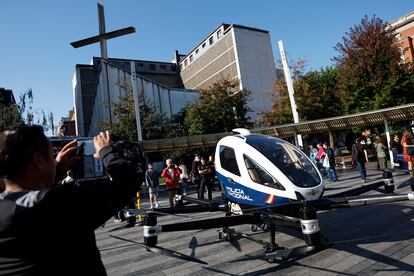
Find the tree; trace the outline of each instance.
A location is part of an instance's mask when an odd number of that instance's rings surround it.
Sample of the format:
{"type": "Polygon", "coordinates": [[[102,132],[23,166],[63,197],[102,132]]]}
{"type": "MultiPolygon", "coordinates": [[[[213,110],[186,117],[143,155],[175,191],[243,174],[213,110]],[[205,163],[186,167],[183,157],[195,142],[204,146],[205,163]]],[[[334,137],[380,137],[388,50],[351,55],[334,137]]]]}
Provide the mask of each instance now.
{"type": "Polygon", "coordinates": [[[10,126],[20,124],[25,124],[30,125],[34,123],[42,125],[45,131],[54,130],[53,113],[46,114],[44,110],[34,111],[32,107],[33,101],[33,94],[32,89],[28,89],[19,96],[19,102],[11,105],[7,106],[0,105],[0,131],[1,131],[10,126]]]}
{"type": "Polygon", "coordinates": [[[279,80],[275,80],[273,84],[273,94],[272,96],[273,100],[273,104],[270,110],[264,112],[260,118],[255,123],[259,125],[271,126],[285,124],[289,123],[293,123],[293,117],[286,82],[283,78],[279,80]]]}
{"type": "Polygon", "coordinates": [[[340,100],[339,94],[337,91],[337,70],[333,67],[328,67],[319,71],[311,71],[303,75],[300,75],[298,79],[295,83],[295,98],[299,115],[301,120],[313,120],[341,115],[343,111],[340,100]]]}
{"type": "MultiPolygon", "coordinates": [[[[135,108],[132,90],[130,86],[125,83],[117,83],[125,93],[119,97],[119,101],[116,103],[112,102],[111,105],[112,111],[115,119],[112,125],[106,120],[97,121],[97,127],[101,129],[109,129],[117,139],[124,139],[132,141],[136,141],[138,137],[136,123],[135,108]]],[[[143,139],[148,140],[169,137],[170,131],[170,122],[165,113],[157,113],[154,104],[145,97],[143,93],[139,93],[139,103],[141,124],[143,139]]]]}
{"type": "Polygon", "coordinates": [[[251,127],[252,125],[249,121],[247,114],[250,110],[246,105],[251,93],[246,90],[239,91],[239,81],[223,79],[212,84],[208,89],[200,90],[198,101],[188,107],[185,119],[185,126],[190,135],[205,134],[224,132],[228,132],[237,127],[251,127]]]}
{"type": "Polygon", "coordinates": [[[411,69],[407,64],[401,63],[400,56],[400,51],[393,31],[379,18],[374,15],[371,20],[365,15],[360,24],[353,27],[345,35],[342,39],[342,43],[338,43],[335,48],[340,54],[333,59],[337,62],[338,72],[337,77],[340,96],[346,113],[353,113],[387,107],[402,104],[413,99],[413,86],[411,69]]]}

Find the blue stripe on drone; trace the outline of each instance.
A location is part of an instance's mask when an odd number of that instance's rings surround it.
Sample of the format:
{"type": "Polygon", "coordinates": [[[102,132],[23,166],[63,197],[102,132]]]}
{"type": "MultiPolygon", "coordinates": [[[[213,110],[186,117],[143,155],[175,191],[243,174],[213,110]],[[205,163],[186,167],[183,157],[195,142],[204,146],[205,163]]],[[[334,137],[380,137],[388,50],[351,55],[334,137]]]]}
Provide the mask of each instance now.
{"type": "Polygon", "coordinates": [[[288,198],[276,196],[272,204],[265,203],[269,196],[269,194],[261,192],[245,186],[237,182],[233,181],[229,181],[227,177],[217,172],[216,173],[218,178],[221,184],[222,184],[223,192],[226,198],[233,202],[246,205],[263,206],[273,206],[289,202],[288,198]]]}

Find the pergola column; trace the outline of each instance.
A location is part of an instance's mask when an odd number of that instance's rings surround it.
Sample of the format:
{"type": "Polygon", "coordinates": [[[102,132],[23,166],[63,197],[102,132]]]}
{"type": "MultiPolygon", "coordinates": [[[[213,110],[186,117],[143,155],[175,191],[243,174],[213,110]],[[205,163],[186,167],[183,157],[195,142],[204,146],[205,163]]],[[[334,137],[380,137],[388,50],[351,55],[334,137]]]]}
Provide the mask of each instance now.
{"type": "Polygon", "coordinates": [[[391,141],[390,137],[388,121],[384,118],[384,120],[385,132],[387,141],[387,145],[389,152],[390,160],[391,164],[391,168],[394,168],[395,163],[394,162],[394,158],[393,153],[391,149],[391,141]]]}
{"type": "Polygon", "coordinates": [[[335,144],[334,143],[334,136],[333,132],[330,131],[328,132],[329,136],[329,146],[332,148],[334,148],[335,144]]]}

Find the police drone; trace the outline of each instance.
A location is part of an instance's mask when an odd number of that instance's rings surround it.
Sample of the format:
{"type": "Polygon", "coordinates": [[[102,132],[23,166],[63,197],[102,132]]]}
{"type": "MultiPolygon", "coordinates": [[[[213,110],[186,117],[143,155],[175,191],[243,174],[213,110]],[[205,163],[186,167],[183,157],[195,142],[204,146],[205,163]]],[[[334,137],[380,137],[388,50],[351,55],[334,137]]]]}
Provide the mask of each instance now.
{"type": "Polygon", "coordinates": [[[215,166],[216,175],[222,187],[223,194],[222,198],[211,201],[198,199],[188,196],[178,195],[176,200],[191,203],[182,207],[174,208],[159,208],[145,213],[143,230],[144,242],[140,243],[112,235],[112,237],[137,244],[153,252],[189,261],[206,264],[205,262],[194,257],[185,255],[175,251],[157,246],[159,235],[164,232],[182,231],[202,229],[219,228],[219,238],[228,241],[236,239],[245,238],[264,245],[263,259],[269,262],[278,262],[307,255],[325,248],[331,245],[322,234],[318,220],[318,212],[320,211],[410,200],[414,200],[414,193],[371,196],[360,196],[374,189],[381,189],[385,193],[394,193],[394,181],[391,171],[385,171],[381,180],[370,182],[360,187],[324,197],[325,186],[323,179],[318,169],[302,151],[287,141],[273,137],[251,133],[245,129],[234,129],[232,135],[222,138],[217,144],[215,152],[216,161],[215,166]],[[225,213],[223,217],[203,219],[164,225],[157,224],[157,215],[174,215],[207,211],[225,213]],[[306,245],[294,248],[286,248],[277,244],[275,238],[277,225],[295,229],[302,232],[304,241],[306,245]],[[251,230],[255,231],[259,228],[269,233],[269,242],[264,242],[244,233],[238,232],[230,227],[245,224],[251,225],[251,230]]]}

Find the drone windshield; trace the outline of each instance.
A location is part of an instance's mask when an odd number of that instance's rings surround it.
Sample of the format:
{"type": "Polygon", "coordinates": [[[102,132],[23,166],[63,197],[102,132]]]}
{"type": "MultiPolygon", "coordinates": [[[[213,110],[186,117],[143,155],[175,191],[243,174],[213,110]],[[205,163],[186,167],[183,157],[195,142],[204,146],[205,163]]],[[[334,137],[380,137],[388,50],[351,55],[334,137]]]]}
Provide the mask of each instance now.
{"type": "Polygon", "coordinates": [[[298,187],[313,187],[320,184],[321,180],[316,170],[304,153],[299,150],[286,141],[277,138],[255,135],[247,136],[246,143],[252,146],[268,159],[298,187]]]}

